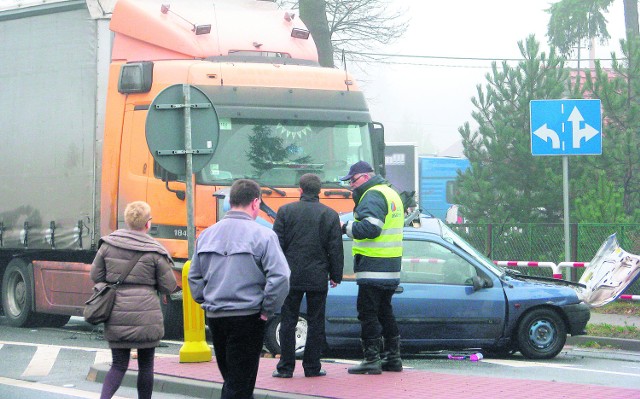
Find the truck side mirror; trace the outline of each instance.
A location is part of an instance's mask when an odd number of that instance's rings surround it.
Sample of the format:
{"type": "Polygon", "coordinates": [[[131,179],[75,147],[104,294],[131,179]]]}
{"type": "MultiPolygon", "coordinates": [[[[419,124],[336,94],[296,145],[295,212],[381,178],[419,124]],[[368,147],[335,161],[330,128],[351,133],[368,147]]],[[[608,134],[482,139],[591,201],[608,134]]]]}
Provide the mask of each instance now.
{"type": "Polygon", "coordinates": [[[373,167],[376,173],[384,177],[386,177],[384,152],[385,152],[384,130],[384,126],[380,123],[376,122],[369,123],[369,128],[372,146],[373,156],[373,160],[374,164],[373,167]]]}
{"type": "Polygon", "coordinates": [[[169,187],[169,181],[178,181],[178,176],[157,165],[160,169],[160,174],[161,180],[165,182],[165,188],[169,191],[174,193],[179,200],[184,201],[186,197],[186,192],[183,190],[174,190],[169,187]]]}

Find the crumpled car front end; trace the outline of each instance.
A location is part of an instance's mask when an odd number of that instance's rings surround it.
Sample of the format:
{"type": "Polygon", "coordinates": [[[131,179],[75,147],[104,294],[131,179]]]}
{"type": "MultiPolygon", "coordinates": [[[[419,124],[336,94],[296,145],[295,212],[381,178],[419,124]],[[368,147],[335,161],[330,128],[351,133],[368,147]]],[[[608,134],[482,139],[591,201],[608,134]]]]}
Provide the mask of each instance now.
{"type": "Polygon", "coordinates": [[[579,298],[593,308],[603,306],[613,301],[621,295],[627,287],[631,285],[640,275],[640,256],[632,254],[621,248],[614,233],[605,241],[585,270],[579,282],[585,288],[577,288],[579,298]]]}

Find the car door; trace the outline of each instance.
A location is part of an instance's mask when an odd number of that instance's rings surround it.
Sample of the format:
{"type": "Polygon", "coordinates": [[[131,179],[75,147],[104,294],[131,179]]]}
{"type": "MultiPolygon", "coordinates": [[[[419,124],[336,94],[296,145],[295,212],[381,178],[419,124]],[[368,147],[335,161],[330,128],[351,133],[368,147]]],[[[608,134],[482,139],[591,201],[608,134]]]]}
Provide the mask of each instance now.
{"type": "Polygon", "coordinates": [[[505,299],[501,284],[494,284],[482,268],[473,262],[472,258],[462,250],[442,240],[418,239],[405,237],[401,277],[401,291],[393,297],[394,312],[404,341],[408,341],[413,344],[426,343],[445,343],[449,345],[474,345],[474,342],[491,342],[502,336],[505,320],[505,299]],[[489,282],[488,287],[474,290],[472,279],[475,275],[489,282]]]}
{"type": "Polygon", "coordinates": [[[347,347],[358,348],[359,344],[361,328],[360,323],[357,317],[357,309],[356,305],[358,289],[355,279],[355,274],[353,268],[352,243],[351,239],[343,241],[344,251],[344,261],[343,280],[337,287],[329,289],[326,307],[326,320],[325,327],[327,340],[330,346],[335,347],[347,347]]]}

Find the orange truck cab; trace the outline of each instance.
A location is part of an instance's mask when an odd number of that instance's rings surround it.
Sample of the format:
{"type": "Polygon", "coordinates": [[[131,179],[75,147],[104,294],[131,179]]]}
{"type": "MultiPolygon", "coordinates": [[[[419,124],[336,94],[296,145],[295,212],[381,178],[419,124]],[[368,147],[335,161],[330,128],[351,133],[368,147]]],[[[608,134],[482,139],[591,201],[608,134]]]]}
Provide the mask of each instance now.
{"type": "MultiPolygon", "coordinates": [[[[0,101],[15,109],[14,117],[24,118],[26,126],[0,130],[0,135],[18,147],[0,149],[1,174],[11,175],[12,192],[0,192],[0,272],[2,276],[2,308],[11,325],[62,325],[73,315],[80,315],[93,284],[87,276],[99,237],[124,227],[123,210],[127,203],[142,199],[152,206],[153,224],[150,234],[168,248],[176,262],[177,274],[188,257],[187,240],[186,175],[164,169],[148,144],[148,115],[156,97],[169,87],[182,84],[197,88],[211,103],[216,116],[210,140],[211,156],[193,175],[194,224],[197,234],[224,216],[224,197],[234,179],[252,178],[263,188],[263,201],[270,211],[259,216],[270,224],[279,206],[299,199],[298,180],[303,173],[317,173],[323,181],[320,200],[340,212],[352,211],[351,192],[338,180],[360,158],[374,164],[379,174],[384,164],[383,126],[372,122],[363,93],[345,71],[318,66],[315,43],[294,11],[279,10],[274,2],[250,0],[181,1],[169,7],[153,0],[118,0],[111,12],[96,8],[95,1],[87,0],[85,7],[61,3],[42,12],[18,13],[0,9],[0,22],[19,32],[28,17],[42,24],[43,35],[32,40],[49,40],[58,33],[54,22],[62,20],[95,38],[75,71],[68,71],[69,82],[74,76],[95,83],[95,90],[73,89],[74,101],[61,103],[79,108],[66,115],[66,108],[56,109],[56,100],[34,92],[33,99],[47,104],[49,120],[26,112],[4,89],[0,101]],[[15,163],[15,150],[23,151],[28,161],[15,163]],[[110,61],[103,55],[105,44],[110,48],[110,61]],[[111,33],[105,35],[106,22],[111,33]]],[[[167,337],[180,337],[182,329],[180,292],[163,299],[167,337]]],[[[43,91],[51,87],[30,85],[31,76],[17,67],[12,83],[43,91]]],[[[75,55],[58,55],[60,65],[75,55]]],[[[0,63],[12,56],[2,52],[0,63]]],[[[183,135],[182,130],[165,134],[183,135]]],[[[71,31],[69,41],[78,35],[71,31]]]]}

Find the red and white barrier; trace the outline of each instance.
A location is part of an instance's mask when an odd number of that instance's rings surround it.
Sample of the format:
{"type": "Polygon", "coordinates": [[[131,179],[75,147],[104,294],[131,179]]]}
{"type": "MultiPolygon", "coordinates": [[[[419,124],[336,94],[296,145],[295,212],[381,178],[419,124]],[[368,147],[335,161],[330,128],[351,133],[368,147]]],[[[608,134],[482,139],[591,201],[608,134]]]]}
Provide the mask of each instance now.
{"type": "Polygon", "coordinates": [[[559,270],[558,266],[552,262],[545,262],[523,261],[493,261],[493,263],[499,266],[516,267],[547,267],[552,268],[553,278],[557,279],[561,279],[562,275],[559,270]]]}
{"type": "Polygon", "coordinates": [[[589,266],[590,262],[562,262],[558,264],[558,267],[563,268],[561,267],[578,268],[585,268],[589,266]]]}
{"type": "MultiPolygon", "coordinates": [[[[563,268],[584,268],[588,267],[590,263],[588,262],[560,262],[558,265],[558,269],[563,268]]],[[[561,272],[560,273],[558,278],[554,274],[554,278],[556,278],[561,279],[563,276],[561,272]]]]}
{"type": "Polygon", "coordinates": [[[445,263],[445,259],[431,258],[402,258],[402,262],[411,263],[441,263],[439,264],[445,263]]]}
{"type": "Polygon", "coordinates": [[[639,301],[640,301],[640,295],[631,295],[623,294],[618,297],[618,299],[622,300],[639,301]]]}

